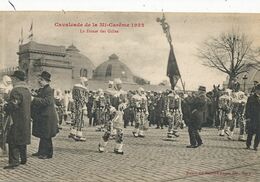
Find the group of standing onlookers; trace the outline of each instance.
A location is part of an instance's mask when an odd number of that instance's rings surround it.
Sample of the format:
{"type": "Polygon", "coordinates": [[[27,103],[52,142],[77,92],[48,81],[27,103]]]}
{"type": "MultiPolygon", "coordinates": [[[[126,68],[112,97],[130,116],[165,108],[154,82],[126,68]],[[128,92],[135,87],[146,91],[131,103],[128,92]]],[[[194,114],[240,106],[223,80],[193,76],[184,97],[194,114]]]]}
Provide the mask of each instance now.
{"type": "Polygon", "coordinates": [[[31,155],[36,156],[40,159],[45,159],[52,158],[53,154],[53,150],[52,139],[58,132],[57,123],[58,121],[56,112],[54,106],[54,94],[53,90],[49,85],[51,76],[49,72],[43,71],[40,76],[39,74],[38,81],[40,89],[33,92],[28,88],[28,84],[25,82],[26,76],[23,71],[17,70],[11,77],[13,88],[8,91],[10,91],[9,95],[7,92],[4,108],[7,117],[9,117],[10,121],[9,127],[7,135],[7,141],[9,150],[9,165],[4,167],[4,169],[13,169],[21,164],[23,165],[27,163],[27,147],[31,142],[31,120],[32,122],[32,135],[36,137],[40,138],[38,152],[31,155]]]}
{"type": "MultiPolygon", "coordinates": [[[[81,133],[80,137],[83,138],[81,129],[84,123],[83,116],[87,113],[89,120],[89,125],[102,125],[113,124],[116,132],[116,142],[115,152],[123,155],[123,127],[127,127],[131,123],[135,128],[133,132],[134,137],[144,137],[144,130],[148,129],[147,123],[156,125],[156,128],[162,128],[168,126],[168,138],[174,136],[178,137],[177,130],[183,120],[188,127],[190,143],[186,148],[196,148],[202,145],[203,143],[199,133],[206,112],[209,99],[204,86],[200,86],[197,92],[189,95],[181,94],[168,90],[164,92],[145,92],[143,88],[139,88],[139,90],[126,92],[122,90],[121,81],[117,81],[114,88],[111,83],[107,90],[104,91],[100,89],[96,92],[88,91],[87,87],[79,84],[73,88],[74,95],[66,90],[64,97],[61,90],[56,90],[54,96],[54,91],[50,86],[51,77],[50,73],[44,71],[38,76],[38,81],[40,89],[31,91],[25,81],[27,77],[23,71],[18,70],[10,77],[4,77],[5,85],[0,87],[5,99],[4,110],[10,123],[10,127],[7,136],[7,141],[9,148],[9,165],[4,169],[13,169],[21,164],[26,164],[27,160],[27,146],[31,141],[31,120],[32,122],[32,135],[36,137],[40,138],[38,151],[31,155],[43,159],[48,159],[53,157],[53,148],[52,139],[59,131],[58,124],[61,125],[63,120],[67,120],[69,115],[75,120],[72,130],[75,131],[75,136],[79,137],[76,133],[81,133]],[[79,110],[79,112],[75,111],[79,104],[82,104],[79,110]],[[83,104],[81,99],[86,97],[83,104]],[[123,121],[123,126],[120,125],[123,121]]],[[[253,147],[256,151],[259,144],[260,138],[260,84],[256,83],[249,98],[246,103],[244,115],[247,121],[246,126],[248,134],[246,144],[248,150],[251,145],[251,141],[254,134],[256,134],[253,147]]],[[[103,152],[108,140],[113,135],[114,129],[107,129],[99,145],[99,151],[103,152]]],[[[236,92],[239,92],[239,83],[233,83],[236,92]]]]}

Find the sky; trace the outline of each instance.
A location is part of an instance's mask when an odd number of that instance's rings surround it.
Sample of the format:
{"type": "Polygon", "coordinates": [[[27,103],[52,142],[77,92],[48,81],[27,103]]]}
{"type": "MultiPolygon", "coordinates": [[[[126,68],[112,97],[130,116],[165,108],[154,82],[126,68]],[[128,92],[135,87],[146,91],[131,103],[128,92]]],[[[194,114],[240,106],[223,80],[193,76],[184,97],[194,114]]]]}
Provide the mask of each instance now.
{"type": "MultiPolygon", "coordinates": [[[[123,62],[131,69],[133,73],[148,80],[153,84],[157,84],[163,80],[169,80],[166,76],[166,71],[169,52],[169,45],[160,25],[156,20],[157,17],[162,17],[162,13],[144,13],[130,12],[126,13],[112,12],[61,12],[0,12],[0,69],[18,65],[18,41],[21,36],[21,29],[23,29],[24,44],[30,40],[28,38],[31,22],[33,22],[33,40],[39,43],[55,45],[62,45],[67,47],[73,43],[79,49],[81,53],[88,57],[96,66],[107,60],[110,55],[114,53],[118,55],[119,59],[123,62]],[[63,27],[55,26],[55,23],[87,23],[91,24],[110,23],[119,23],[130,24],[139,23],[144,25],[144,27],[82,27],[63,27]],[[80,33],[82,30],[87,31],[99,30],[114,31],[118,31],[118,33],[80,33]]],[[[247,35],[253,42],[253,46],[260,47],[260,14],[247,14],[181,13],[165,13],[166,20],[170,26],[170,30],[173,42],[175,54],[183,82],[185,82],[186,89],[192,90],[197,89],[200,84],[210,89],[213,84],[222,84],[227,76],[216,70],[203,66],[202,61],[198,57],[198,50],[204,41],[212,37],[218,37],[221,33],[231,31],[235,29],[247,35]]],[[[180,81],[177,85],[181,86],[180,81]]]]}

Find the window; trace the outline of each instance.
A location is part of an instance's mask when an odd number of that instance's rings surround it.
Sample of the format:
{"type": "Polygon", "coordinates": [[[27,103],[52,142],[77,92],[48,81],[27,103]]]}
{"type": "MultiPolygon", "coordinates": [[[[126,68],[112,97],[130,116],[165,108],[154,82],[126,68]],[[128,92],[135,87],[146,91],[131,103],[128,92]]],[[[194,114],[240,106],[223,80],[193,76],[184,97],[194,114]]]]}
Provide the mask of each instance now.
{"type": "Polygon", "coordinates": [[[83,68],[80,70],[80,77],[86,77],[87,79],[88,75],[88,70],[83,68]]]}
{"type": "Polygon", "coordinates": [[[111,77],[112,75],[112,65],[110,63],[107,67],[106,71],[106,75],[104,76],[108,77],[111,77]]]}

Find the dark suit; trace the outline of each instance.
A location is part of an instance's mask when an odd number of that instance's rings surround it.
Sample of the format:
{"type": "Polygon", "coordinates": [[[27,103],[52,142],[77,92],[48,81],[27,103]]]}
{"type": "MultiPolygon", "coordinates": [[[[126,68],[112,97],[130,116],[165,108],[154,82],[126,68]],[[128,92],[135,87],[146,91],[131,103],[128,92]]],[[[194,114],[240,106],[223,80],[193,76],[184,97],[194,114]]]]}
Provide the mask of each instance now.
{"type": "Polygon", "coordinates": [[[188,123],[188,129],[190,140],[190,144],[193,146],[201,145],[203,143],[199,134],[199,130],[201,129],[201,125],[203,120],[203,115],[205,111],[206,107],[207,100],[206,96],[202,94],[193,98],[192,97],[190,109],[191,109],[190,121],[188,123]]]}
{"type": "Polygon", "coordinates": [[[40,89],[39,90],[38,95],[33,99],[32,104],[32,109],[33,127],[32,134],[36,137],[40,138],[39,148],[38,151],[39,155],[46,156],[50,158],[52,157],[53,153],[52,137],[55,137],[58,132],[58,120],[56,112],[54,105],[54,92],[52,88],[48,85],[47,85],[40,89]]]}
{"type": "Polygon", "coordinates": [[[10,99],[9,97],[8,103],[6,107],[6,112],[11,115],[12,121],[13,122],[8,133],[7,140],[7,142],[9,146],[9,164],[12,165],[19,165],[19,155],[21,159],[21,162],[26,163],[27,159],[26,154],[26,149],[28,144],[30,144],[31,140],[31,114],[30,116],[31,110],[30,112],[31,106],[31,95],[29,90],[24,82],[18,82],[12,90],[10,94],[10,99]]]}
{"type": "Polygon", "coordinates": [[[247,147],[250,147],[253,135],[256,134],[254,144],[254,148],[257,148],[259,144],[260,138],[260,102],[260,98],[255,94],[251,96],[248,99],[246,106],[246,110],[245,115],[248,120],[249,118],[249,122],[247,123],[248,133],[247,141],[246,143],[247,147]]]}

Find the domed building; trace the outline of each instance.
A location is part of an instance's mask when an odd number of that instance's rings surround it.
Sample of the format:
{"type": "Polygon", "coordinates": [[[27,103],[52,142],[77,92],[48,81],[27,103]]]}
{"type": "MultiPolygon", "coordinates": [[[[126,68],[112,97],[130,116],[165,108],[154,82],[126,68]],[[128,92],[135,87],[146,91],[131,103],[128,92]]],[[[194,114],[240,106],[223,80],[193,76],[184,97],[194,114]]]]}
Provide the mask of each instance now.
{"type": "Polygon", "coordinates": [[[66,50],[66,59],[71,63],[72,67],[72,79],[76,81],[78,81],[80,77],[86,77],[89,79],[91,79],[93,75],[93,72],[95,67],[94,65],[88,57],[80,53],[80,52],[72,43],[66,50]]]}
{"type": "Polygon", "coordinates": [[[135,83],[134,80],[134,76],[132,72],[127,66],[127,65],[121,62],[116,54],[112,54],[107,61],[106,61],[98,66],[95,70],[93,75],[93,79],[96,80],[104,81],[113,80],[116,78],[120,78],[121,79],[123,83],[135,83]]]}
{"type": "Polygon", "coordinates": [[[137,89],[140,85],[151,88],[150,82],[138,76],[134,75],[128,66],[119,60],[119,58],[116,54],[112,54],[107,61],[101,64],[95,69],[95,66],[89,58],[81,53],[79,49],[73,44],[67,47],[40,43],[33,41],[19,45],[18,57],[18,68],[0,70],[0,75],[6,74],[8,75],[12,74],[14,70],[20,69],[25,71],[27,77],[27,81],[31,88],[38,88],[38,75],[43,71],[48,71],[51,75],[51,86],[55,89],[67,90],[72,88],[75,83],[79,83],[81,77],[87,77],[89,80],[89,89],[97,89],[99,88],[106,89],[107,85],[105,83],[116,78],[120,78],[124,85],[124,89],[129,90],[137,89]]]}
{"type": "Polygon", "coordinates": [[[91,79],[93,75],[94,65],[89,58],[82,54],[80,52],[73,44],[67,48],[64,46],[59,46],[47,44],[38,43],[34,41],[31,41],[25,44],[19,45],[19,52],[17,53],[19,57],[19,68],[25,71],[29,85],[33,88],[38,88],[37,77],[42,71],[48,71],[51,75],[51,84],[54,88],[58,88],[64,90],[71,89],[74,84],[79,82],[81,76],[91,79]]]}

